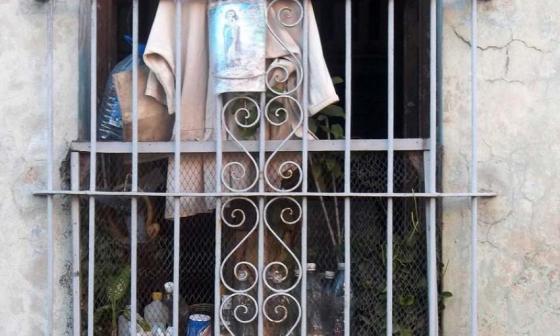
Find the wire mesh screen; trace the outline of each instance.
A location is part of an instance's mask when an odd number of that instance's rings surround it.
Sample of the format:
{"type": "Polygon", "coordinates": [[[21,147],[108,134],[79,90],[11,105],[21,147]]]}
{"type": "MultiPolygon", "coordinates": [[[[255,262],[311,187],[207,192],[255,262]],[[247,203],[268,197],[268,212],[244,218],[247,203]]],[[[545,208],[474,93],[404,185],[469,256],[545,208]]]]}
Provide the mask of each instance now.
{"type": "MultiPolygon", "coordinates": [[[[385,334],[386,288],[386,199],[352,199],[351,224],[352,278],[352,335],[381,335],[385,334]]],[[[427,296],[425,226],[424,205],[422,201],[412,198],[394,200],[394,319],[398,335],[425,335],[427,331],[427,296]]],[[[129,281],[130,263],[130,200],[123,197],[98,197],[96,202],[95,271],[95,335],[109,335],[114,328],[113,309],[118,317],[125,312],[130,299],[128,289],[116,303],[111,298],[112,287],[121,277],[129,281]]],[[[181,203],[181,207],[190,206],[195,215],[181,219],[180,254],[180,297],[184,314],[202,304],[206,304],[208,313],[213,311],[208,307],[214,302],[215,214],[212,206],[205,202],[197,209],[192,204],[181,203]]],[[[145,306],[152,302],[152,292],[165,292],[164,285],[173,278],[173,224],[168,214],[173,214],[173,201],[162,197],[139,198],[138,259],[138,311],[142,316],[145,306]]],[[[319,272],[336,271],[337,264],[344,261],[343,199],[335,197],[311,197],[308,201],[308,261],[316,264],[319,272]]],[[[386,188],[387,154],[380,152],[353,153],[352,164],[352,190],[359,192],[383,192],[386,188]]],[[[343,190],[343,153],[326,152],[310,154],[310,191],[339,192],[343,190]]],[[[422,152],[398,152],[395,158],[395,190],[402,192],[423,191],[422,152]]],[[[100,154],[97,184],[101,190],[125,190],[129,188],[130,169],[128,156],[100,154]]],[[[144,191],[163,192],[169,187],[168,172],[170,163],[167,156],[141,156],[139,170],[139,188],[144,191]]],[[[87,296],[88,205],[84,198],[81,205],[83,303],[87,296]]],[[[222,256],[227,255],[252,228],[246,225],[235,229],[225,228],[222,237],[222,256]]],[[[243,259],[257,263],[256,233],[252,232],[243,259]]],[[[194,179],[193,170],[181,169],[181,183],[183,190],[191,190],[189,179],[194,179]]],[[[295,243],[301,239],[301,231],[296,229],[291,238],[295,243]]],[[[293,243],[294,251],[298,256],[301,252],[300,244],[293,243]]],[[[89,180],[87,174],[82,174],[82,186],[89,180]]],[[[84,325],[87,319],[83,307],[84,325]]],[[[270,243],[269,254],[274,247],[270,243]]],[[[87,155],[81,158],[87,162],[87,155]]]]}
{"type": "MultiPolygon", "coordinates": [[[[111,335],[114,330],[127,334],[119,318],[127,315],[127,307],[130,303],[129,287],[130,279],[130,199],[123,197],[97,197],[95,217],[96,228],[95,237],[94,319],[96,335],[111,335]],[[125,289],[115,297],[114,289],[125,282],[125,289]],[[116,313],[116,321],[112,318],[116,313]]],[[[165,284],[173,280],[173,221],[167,218],[166,211],[173,213],[172,203],[161,197],[145,197],[138,200],[138,260],[137,297],[138,313],[143,316],[145,307],[152,301],[152,293],[160,291],[164,303],[168,303],[165,296],[165,284]]],[[[214,255],[215,219],[214,215],[200,209],[199,214],[181,220],[180,292],[182,307],[182,325],[189,310],[193,311],[213,302],[214,255]]],[[[99,154],[97,183],[99,190],[118,191],[126,191],[130,189],[130,156],[99,154]]],[[[168,156],[141,156],[139,168],[139,189],[148,192],[165,192],[168,167],[168,156]]],[[[87,302],[88,201],[82,198],[81,202],[82,262],[82,302],[87,302]]],[[[82,310],[82,322],[87,323],[85,305],[82,310]]],[[[82,188],[90,177],[85,173],[82,177],[82,188]]],[[[87,161],[87,155],[82,160],[87,161]]]]}
{"type": "MultiPolygon", "coordinates": [[[[352,335],[384,335],[386,319],[386,224],[386,199],[353,199],[352,204],[352,215],[351,222],[353,234],[351,240],[352,262],[352,335]]],[[[426,248],[425,213],[423,202],[414,198],[394,200],[393,248],[394,330],[397,335],[428,335],[427,275],[426,268],[427,263],[426,248]]],[[[352,162],[352,190],[359,192],[385,192],[387,183],[386,174],[387,158],[386,153],[355,153],[352,162]]],[[[400,192],[417,192],[423,190],[422,153],[412,152],[400,152],[395,155],[395,191],[400,192]]]]}

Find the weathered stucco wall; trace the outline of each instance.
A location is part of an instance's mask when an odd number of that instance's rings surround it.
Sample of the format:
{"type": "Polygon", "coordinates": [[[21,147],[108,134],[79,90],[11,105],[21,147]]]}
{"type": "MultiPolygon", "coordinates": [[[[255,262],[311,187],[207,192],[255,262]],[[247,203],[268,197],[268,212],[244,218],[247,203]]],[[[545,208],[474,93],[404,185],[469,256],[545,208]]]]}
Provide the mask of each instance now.
{"type": "MultiPolygon", "coordinates": [[[[0,0],[0,85],[0,116],[1,120],[0,135],[0,224],[2,233],[0,239],[0,335],[42,336],[46,321],[46,269],[47,265],[46,200],[32,196],[33,191],[45,187],[46,175],[46,93],[45,89],[46,61],[46,5],[33,0],[0,0]]],[[[59,162],[65,158],[68,142],[76,137],[77,101],[77,82],[78,0],[58,0],[56,17],[55,112],[56,161],[55,176],[58,171],[59,162]]],[[[70,303],[68,293],[70,247],[70,220],[65,210],[66,206],[59,199],[56,203],[55,219],[56,253],[55,335],[64,335],[67,328],[70,303]]],[[[55,186],[60,182],[57,176],[55,186]]]]}
{"type": "MultiPolygon", "coordinates": [[[[560,201],[560,163],[560,72],[560,3],[556,0],[490,0],[480,2],[480,39],[478,49],[480,60],[479,82],[480,88],[480,188],[499,192],[498,198],[482,201],[478,236],[480,279],[479,298],[480,302],[479,327],[481,336],[558,335],[560,328],[560,201]]],[[[443,163],[444,187],[446,191],[467,190],[470,153],[469,103],[469,67],[470,35],[468,17],[470,9],[469,0],[444,0],[444,111],[443,124],[445,154],[443,163]]],[[[445,335],[455,336],[468,335],[469,237],[470,214],[467,201],[447,201],[445,207],[443,238],[444,262],[448,267],[445,277],[445,289],[454,293],[454,297],[447,301],[445,313],[445,335]]]]}

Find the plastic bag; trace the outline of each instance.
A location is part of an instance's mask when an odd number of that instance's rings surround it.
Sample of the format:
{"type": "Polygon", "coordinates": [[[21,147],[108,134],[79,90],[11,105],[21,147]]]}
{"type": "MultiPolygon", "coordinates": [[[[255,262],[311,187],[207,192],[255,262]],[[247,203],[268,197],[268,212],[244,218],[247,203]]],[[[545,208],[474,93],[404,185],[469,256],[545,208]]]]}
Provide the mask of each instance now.
{"type": "MultiPolygon", "coordinates": [[[[107,80],[103,97],[98,112],[98,140],[107,141],[123,141],[123,126],[122,113],[117,93],[113,79],[113,75],[122,72],[131,71],[133,66],[133,58],[131,54],[118,63],[112,70],[107,80]]],[[[143,65],[143,59],[142,57],[145,49],[145,45],[139,43],[139,65],[143,65]]],[[[125,40],[130,44],[132,44],[132,38],[129,36],[125,36],[125,40]]]]}

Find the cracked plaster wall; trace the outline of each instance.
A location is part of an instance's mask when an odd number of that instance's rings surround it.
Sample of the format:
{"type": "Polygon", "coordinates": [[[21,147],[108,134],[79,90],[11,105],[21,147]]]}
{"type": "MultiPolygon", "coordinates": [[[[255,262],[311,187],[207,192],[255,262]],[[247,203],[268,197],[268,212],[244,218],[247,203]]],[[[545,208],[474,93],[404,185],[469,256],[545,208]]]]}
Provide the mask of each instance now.
{"type": "MultiPolygon", "coordinates": [[[[46,200],[33,196],[32,192],[45,187],[46,175],[46,145],[47,141],[45,100],[46,48],[46,5],[33,0],[0,0],[0,65],[0,91],[2,95],[0,102],[0,153],[2,157],[0,164],[0,230],[0,335],[42,336],[46,323],[46,267],[47,263],[46,200]]],[[[76,138],[78,85],[77,65],[78,23],[78,0],[58,0],[56,13],[55,82],[55,187],[59,184],[58,169],[67,152],[69,141],[76,138]]],[[[70,222],[66,204],[58,198],[55,204],[55,287],[55,335],[65,335],[70,324],[71,303],[69,293],[71,247],[70,222]]]]}
{"type": "MultiPolygon", "coordinates": [[[[557,111],[560,104],[560,48],[560,4],[555,0],[493,0],[480,3],[480,39],[478,48],[480,59],[480,188],[499,192],[498,198],[481,202],[479,246],[480,287],[480,336],[555,335],[560,328],[560,221],[557,214],[560,203],[559,183],[556,177],[560,172],[560,115],[557,111]]],[[[0,215],[3,234],[0,238],[0,298],[0,323],[2,334],[39,336],[45,324],[46,262],[46,243],[45,200],[31,196],[31,192],[44,186],[46,166],[44,93],[45,8],[31,0],[0,0],[0,63],[4,65],[0,75],[1,108],[0,149],[3,159],[0,163],[0,215]]],[[[468,186],[469,124],[469,33],[467,0],[444,0],[444,136],[443,187],[445,191],[464,191],[468,186]]],[[[63,160],[70,140],[76,138],[77,98],[78,0],[59,0],[56,17],[56,107],[56,163],[63,160]]],[[[469,209],[466,201],[446,201],[443,222],[443,260],[447,266],[444,288],[454,293],[453,298],[447,301],[444,317],[444,334],[452,336],[468,335],[468,313],[469,209]]],[[[66,334],[69,326],[70,301],[68,292],[70,247],[69,219],[65,204],[57,200],[55,217],[56,253],[56,335],[66,334]]]]}
{"type": "MultiPolygon", "coordinates": [[[[481,201],[478,243],[479,253],[479,336],[558,335],[560,331],[560,199],[558,176],[560,172],[560,73],[560,3],[556,0],[492,0],[479,3],[479,37],[478,54],[480,58],[479,80],[480,92],[479,102],[480,112],[479,171],[480,189],[499,193],[498,198],[481,201]]],[[[468,190],[470,151],[470,58],[470,0],[444,0],[443,81],[443,147],[443,189],[447,192],[468,190]]],[[[466,201],[453,200],[444,202],[443,231],[443,261],[447,266],[443,288],[454,293],[453,298],[447,300],[443,326],[445,335],[455,336],[468,335],[469,300],[470,210],[466,201]]]]}

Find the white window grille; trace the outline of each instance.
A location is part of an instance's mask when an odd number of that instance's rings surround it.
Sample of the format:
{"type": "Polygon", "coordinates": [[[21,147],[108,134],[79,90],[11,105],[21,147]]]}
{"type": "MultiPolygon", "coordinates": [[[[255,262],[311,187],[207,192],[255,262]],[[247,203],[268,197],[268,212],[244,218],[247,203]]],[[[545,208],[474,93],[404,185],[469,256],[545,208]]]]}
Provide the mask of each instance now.
{"type": "MultiPolygon", "coordinates": [[[[54,1],[51,0],[47,29],[48,43],[48,178],[47,189],[36,193],[47,198],[48,212],[48,324],[46,334],[52,334],[53,308],[53,196],[62,195],[72,196],[73,245],[73,317],[74,335],[81,335],[81,285],[87,285],[87,335],[95,335],[96,232],[100,229],[96,222],[98,205],[109,197],[130,199],[130,309],[131,315],[130,334],[137,334],[136,313],[141,311],[138,299],[139,203],[146,197],[171,199],[174,212],[172,250],[172,274],[176,292],[181,292],[181,251],[184,247],[181,234],[185,229],[179,214],[181,197],[212,198],[216,201],[214,249],[214,333],[236,333],[228,327],[224,327],[224,307],[233,303],[234,317],[241,323],[254,324],[257,335],[271,335],[267,325],[284,324],[286,334],[308,334],[307,311],[308,305],[306,264],[311,261],[308,254],[310,239],[310,202],[319,199],[342,199],[341,212],[344,266],[344,335],[353,334],[351,308],[353,299],[352,280],[353,236],[362,234],[353,230],[353,202],[381,200],[386,208],[385,260],[386,264],[385,335],[394,335],[394,224],[395,204],[404,199],[425,200],[427,272],[428,335],[438,335],[438,276],[436,226],[437,200],[446,197],[468,198],[472,201],[471,335],[477,335],[477,286],[476,255],[477,199],[494,195],[477,191],[477,62],[476,47],[472,51],[472,132],[471,191],[460,193],[445,193],[437,191],[436,182],[437,169],[438,15],[438,0],[430,0],[430,130],[428,139],[395,139],[395,0],[388,0],[388,138],[380,140],[352,140],[352,0],[345,1],[346,60],[345,97],[345,140],[311,140],[305,136],[297,141],[290,135],[281,140],[270,141],[265,139],[265,127],[274,127],[285,121],[273,118],[272,101],[288,100],[301,112],[298,124],[306,135],[310,121],[304,115],[307,110],[309,89],[307,56],[309,45],[305,37],[302,42],[303,57],[295,58],[302,81],[296,89],[285,92],[269,88],[273,95],[241,96],[225,101],[218,96],[219,109],[216,113],[217,140],[208,142],[185,142],[178,135],[173,142],[157,143],[138,142],[138,0],[133,0],[133,54],[132,141],[128,143],[97,143],[97,0],[91,0],[91,53],[90,142],[73,143],[71,157],[71,190],[56,190],[53,184],[53,37],[54,1]],[[183,153],[210,153],[216,156],[215,191],[202,193],[182,192],[180,164],[174,164],[174,189],[166,191],[144,191],[139,188],[139,156],[154,153],[173,155],[175,162],[181,162],[183,153]],[[358,152],[386,153],[386,190],[363,192],[352,188],[352,159],[358,152]],[[110,191],[98,187],[98,157],[99,153],[119,153],[131,156],[130,190],[110,191]],[[342,190],[324,191],[309,187],[312,179],[309,164],[312,153],[343,153],[341,160],[343,168],[342,190]],[[421,153],[425,184],[425,191],[395,191],[396,152],[413,151],[421,153]],[[234,138],[222,139],[222,131],[230,134],[224,117],[235,101],[242,101],[256,111],[258,116],[250,125],[258,127],[258,140],[242,141],[234,138]],[[80,238],[80,199],[87,199],[88,216],[87,251],[87,279],[82,278],[80,248],[84,242],[80,238]],[[274,220],[299,229],[298,245],[289,246],[282,241],[270,219],[271,209],[283,203],[274,220]],[[280,168],[290,166],[296,178],[290,187],[280,187],[272,182],[268,169],[273,164],[279,174],[288,173],[280,168]],[[232,186],[224,176],[233,166],[247,173],[253,168],[249,187],[232,186]],[[89,189],[80,190],[80,153],[89,153],[89,189]],[[231,266],[229,260],[240,246],[255,241],[253,259],[239,259],[231,266]],[[298,270],[296,277],[282,285],[272,284],[267,277],[268,271],[275,270],[281,274],[280,284],[293,272],[293,268],[298,270]],[[234,244],[228,240],[227,231],[242,225],[250,227],[234,244]],[[271,241],[278,245],[290,257],[280,260],[268,256],[271,241]],[[242,289],[228,281],[228,276],[238,280],[248,274],[252,281],[242,289]],[[224,160],[225,153],[236,153],[245,160],[224,160]],[[281,153],[292,153],[289,160],[277,159],[281,153]],[[243,303],[235,302],[234,297],[246,298],[243,303]]],[[[301,26],[306,37],[308,27],[307,7],[311,0],[292,0],[294,16],[289,24],[301,26]]],[[[472,45],[477,45],[477,0],[472,0],[472,45]]],[[[179,326],[180,295],[173,296],[172,326],[179,326]]],[[[181,98],[178,90],[175,99],[176,121],[175,134],[180,134],[181,98]]],[[[176,19],[176,50],[181,48],[181,19],[176,19]]],[[[181,73],[180,51],[177,51],[177,73],[181,73]]],[[[180,18],[181,0],[176,0],[176,14],[180,18]]],[[[248,111],[239,107],[233,112],[235,116],[248,111]]],[[[174,327],[173,336],[184,334],[183,330],[174,327]]],[[[181,87],[181,77],[176,77],[176,87],[181,87]]],[[[238,122],[239,127],[248,126],[238,122]]]]}

